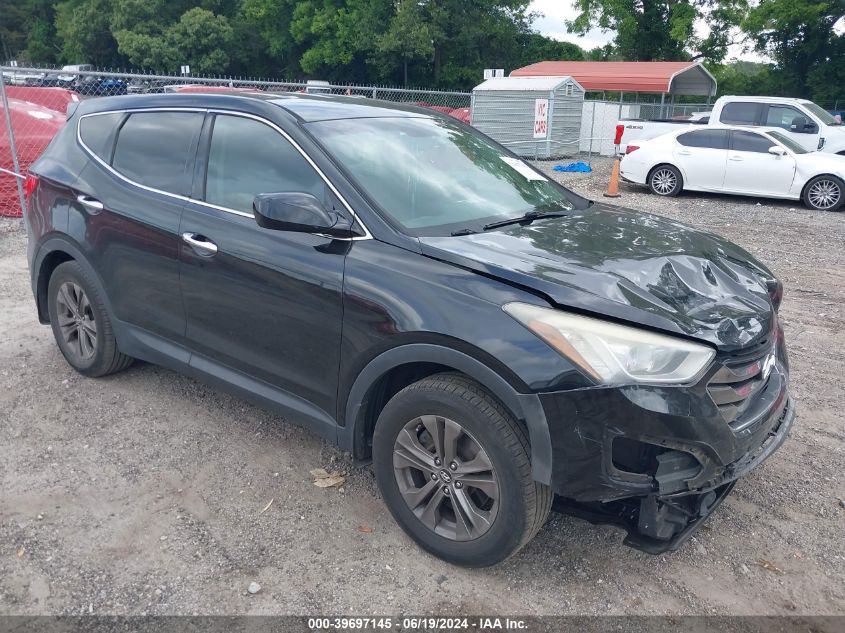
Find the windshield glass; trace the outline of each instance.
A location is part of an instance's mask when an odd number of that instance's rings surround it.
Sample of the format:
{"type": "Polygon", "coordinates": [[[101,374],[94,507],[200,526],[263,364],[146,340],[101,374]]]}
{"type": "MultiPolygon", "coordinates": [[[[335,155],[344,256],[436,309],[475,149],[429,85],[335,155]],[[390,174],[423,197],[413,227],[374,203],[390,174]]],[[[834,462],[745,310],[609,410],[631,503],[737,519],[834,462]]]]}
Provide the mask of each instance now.
{"type": "Polygon", "coordinates": [[[821,120],[824,125],[832,126],[841,125],[841,123],[836,120],[835,117],[818,105],[812,102],[802,102],[802,105],[814,115],[821,120]]]}
{"type": "Polygon", "coordinates": [[[783,133],[776,131],[769,131],[768,134],[773,138],[795,154],[805,154],[809,152],[806,149],[798,143],[783,133]]]}
{"type": "Polygon", "coordinates": [[[502,150],[480,136],[444,120],[427,118],[364,118],[314,122],[306,126],[391,220],[413,235],[446,235],[461,229],[480,230],[485,223],[518,217],[530,211],[559,211],[573,208],[566,190],[534,171],[521,160],[504,154],[502,150]]]}

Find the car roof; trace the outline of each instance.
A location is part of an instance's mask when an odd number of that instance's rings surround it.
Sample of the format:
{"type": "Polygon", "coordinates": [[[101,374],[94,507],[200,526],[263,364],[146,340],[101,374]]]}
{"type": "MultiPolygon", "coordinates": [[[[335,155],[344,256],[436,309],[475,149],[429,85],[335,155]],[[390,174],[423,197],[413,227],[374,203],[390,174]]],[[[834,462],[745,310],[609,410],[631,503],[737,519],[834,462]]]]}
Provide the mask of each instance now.
{"type": "Polygon", "coordinates": [[[796,103],[800,104],[809,103],[811,102],[806,99],[783,97],[761,96],[726,96],[719,98],[727,101],[746,102],[775,103],[796,103]]]}
{"type": "Polygon", "coordinates": [[[233,92],[201,92],[103,97],[84,101],[80,111],[85,114],[118,110],[151,107],[184,107],[205,108],[224,107],[228,109],[237,109],[238,103],[245,104],[245,100],[260,100],[279,107],[303,122],[309,122],[338,119],[400,117],[432,118],[439,117],[438,113],[417,106],[354,96],[296,93],[233,92]]]}

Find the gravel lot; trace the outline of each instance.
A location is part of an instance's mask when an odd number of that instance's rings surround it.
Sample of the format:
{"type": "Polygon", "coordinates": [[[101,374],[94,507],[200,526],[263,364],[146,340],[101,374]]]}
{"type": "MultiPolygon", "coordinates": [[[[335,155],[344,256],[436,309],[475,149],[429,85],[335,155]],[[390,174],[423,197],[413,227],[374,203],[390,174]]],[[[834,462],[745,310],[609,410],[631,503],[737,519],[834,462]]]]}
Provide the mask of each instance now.
{"type": "MultiPolygon", "coordinates": [[[[48,327],[37,324],[25,257],[25,237],[20,220],[0,220],[0,479],[0,614],[332,614],[461,613],[484,614],[845,614],[845,491],[842,474],[845,440],[843,373],[845,369],[845,214],[816,213],[793,203],[686,194],[677,199],[660,199],[624,184],[620,204],[663,214],[729,237],[769,263],[786,285],[783,313],[799,413],[794,432],[781,451],[743,481],[700,533],[677,553],[653,557],[622,546],[622,532],[555,515],[524,552],[497,568],[465,571],[423,554],[397,527],[382,504],[370,469],[354,469],[345,455],[306,432],[240,400],[159,367],[141,364],[110,378],[91,380],[75,374],[62,359],[48,327]],[[319,489],[308,471],[318,467],[347,474],[343,488],[319,489]],[[263,587],[256,595],[246,591],[252,581],[263,587]]],[[[598,160],[595,173],[561,175],[566,184],[589,197],[599,197],[607,181],[609,161],[598,160]]]]}

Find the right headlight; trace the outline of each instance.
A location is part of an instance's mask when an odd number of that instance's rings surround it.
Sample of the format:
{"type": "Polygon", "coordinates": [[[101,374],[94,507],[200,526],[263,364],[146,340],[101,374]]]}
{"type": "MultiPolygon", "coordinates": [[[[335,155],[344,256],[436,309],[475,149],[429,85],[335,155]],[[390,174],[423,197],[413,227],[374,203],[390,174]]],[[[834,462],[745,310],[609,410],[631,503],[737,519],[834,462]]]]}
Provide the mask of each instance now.
{"type": "Polygon", "coordinates": [[[708,366],[716,354],[713,348],[674,337],[535,305],[515,302],[503,306],[504,311],[514,318],[601,384],[661,383],[670,384],[691,382],[708,366]]]}

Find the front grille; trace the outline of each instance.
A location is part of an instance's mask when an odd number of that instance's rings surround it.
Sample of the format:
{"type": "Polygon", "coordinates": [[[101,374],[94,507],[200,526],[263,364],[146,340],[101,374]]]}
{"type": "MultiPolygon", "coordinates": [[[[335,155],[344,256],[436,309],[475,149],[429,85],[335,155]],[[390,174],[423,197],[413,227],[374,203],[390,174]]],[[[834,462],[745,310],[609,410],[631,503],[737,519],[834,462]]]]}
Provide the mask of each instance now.
{"type": "Polygon", "coordinates": [[[735,428],[739,425],[744,413],[751,407],[756,395],[762,392],[768,381],[774,359],[772,345],[767,345],[761,349],[759,347],[753,357],[736,357],[725,360],[723,365],[712,377],[708,384],[708,392],[724,419],[735,428]]]}

